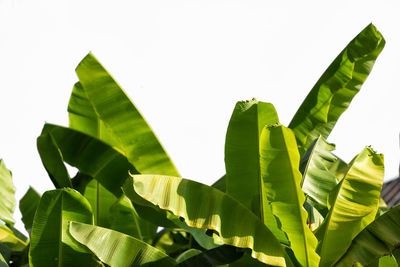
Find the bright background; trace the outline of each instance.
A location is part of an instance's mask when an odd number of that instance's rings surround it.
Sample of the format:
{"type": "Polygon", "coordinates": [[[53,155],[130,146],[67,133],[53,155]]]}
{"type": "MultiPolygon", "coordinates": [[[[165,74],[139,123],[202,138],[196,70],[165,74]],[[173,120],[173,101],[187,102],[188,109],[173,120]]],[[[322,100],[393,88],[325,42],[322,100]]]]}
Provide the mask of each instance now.
{"type": "Polygon", "coordinates": [[[79,61],[91,50],[124,89],[152,127],[171,157],[183,177],[211,184],[224,174],[224,143],[227,125],[236,101],[255,98],[275,105],[282,124],[287,125],[310,89],[341,50],[365,27],[372,22],[385,37],[387,44],[365,84],[348,109],[342,116],[328,140],[337,144],[336,153],[348,162],[368,144],[385,156],[385,180],[398,176],[400,157],[399,141],[400,123],[399,101],[400,51],[400,1],[257,1],[253,0],[145,1],[0,0],[0,82],[1,86],[0,107],[0,156],[12,172],[18,201],[31,184],[40,193],[53,187],[42,165],[36,149],[36,140],[45,121],[68,126],[67,106],[73,85],[77,80],[74,70],[79,61]]]}

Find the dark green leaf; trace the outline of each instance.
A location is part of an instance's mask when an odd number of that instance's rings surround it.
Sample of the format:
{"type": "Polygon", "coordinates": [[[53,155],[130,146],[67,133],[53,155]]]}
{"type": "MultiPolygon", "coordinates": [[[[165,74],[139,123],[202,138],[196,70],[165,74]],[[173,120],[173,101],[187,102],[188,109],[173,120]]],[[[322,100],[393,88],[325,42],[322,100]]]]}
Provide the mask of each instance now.
{"type": "Polygon", "coordinates": [[[25,194],[21,199],[19,203],[20,213],[21,211],[22,216],[22,220],[26,229],[28,233],[31,233],[32,226],[35,213],[39,203],[41,197],[39,193],[38,193],[31,187],[30,186],[28,190],[25,194]]]}
{"type": "Polygon", "coordinates": [[[42,267],[47,266],[94,266],[95,262],[94,258],[86,248],[74,240],[70,235],[68,229],[70,221],[76,221],[88,223],[93,223],[93,218],[91,208],[89,202],[81,195],[73,189],[66,188],[46,192],[42,195],[34,220],[31,235],[31,239],[29,255],[29,265],[42,267]]]}
{"type": "Polygon", "coordinates": [[[208,250],[193,256],[181,262],[178,266],[185,267],[201,267],[214,266],[219,265],[228,264],[237,260],[243,256],[243,251],[233,246],[225,245],[209,250],[208,250]]]}
{"type": "Polygon", "coordinates": [[[72,166],[76,167],[81,172],[92,177],[101,183],[104,187],[118,197],[122,194],[121,187],[128,174],[128,170],[132,173],[136,173],[136,171],[132,165],[128,162],[125,156],[110,146],[94,138],[80,132],[71,129],[49,124],[46,124],[43,129],[42,134],[43,135],[50,133],[63,157],[63,160],[72,166]]]}
{"type": "Polygon", "coordinates": [[[71,179],[65,166],[63,160],[63,156],[57,145],[50,131],[46,133],[42,133],[42,135],[37,138],[37,148],[41,158],[43,164],[51,180],[56,188],[72,187],[71,179]]]}

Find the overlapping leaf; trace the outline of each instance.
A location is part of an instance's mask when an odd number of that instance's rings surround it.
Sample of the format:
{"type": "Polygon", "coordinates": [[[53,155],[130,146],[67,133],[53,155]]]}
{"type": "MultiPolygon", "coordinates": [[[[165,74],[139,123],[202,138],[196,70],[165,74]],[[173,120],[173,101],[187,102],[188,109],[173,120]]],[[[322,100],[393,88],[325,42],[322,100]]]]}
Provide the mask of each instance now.
{"type": "Polygon", "coordinates": [[[330,167],[338,160],[336,156],[331,153],[335,146],[326,142],[326,141],[321,135],[314,143],[309,152],[310,152],[303,176],[302,187],[303,190],[307,195],[313,207],[317,209],[324,217],[328,211],[327,205],[329,192],[330,193],[338,183],[334,173],[330,171],[330,167]]]}
{"type": "Polygon", "coordinates": [[[40,134],[42,135],[37,138],[37,148],[43,164],[51,180],[56,188],[72,187],[72,185],[70,177],[66,167],[64,164],[62,154],[59,149],[56,142],[50,132],[40,134]]]}
{"type": "Polygon", "coordinates": [[[15,251],[20,251],[24,250],[27,245],[26,241],[17,236],[10,228],[3,224],[0,224],[0,242],[6,245],[11,249],[15,251]]]}
{"type": "Polygon", "coordinates": [[[372,24],[370,24],[354,38],[336,58],[324,73],[307,96],[293,118],[288,127],[293,129],[297,139],[301,154],[302,156],[312,144],[313,141],[320,135],[327,138],[340,116],[348,107],[353,98],[358,92],[372,69],[376,59],[385,45],[385,41],[382,36],[372,24]]]}
{"type": "Polygon", "coordinates": [[[52,135],[54,142],[61,153],[64,161],[77,168],[83,173],[89,175],[101,183],[104,187],[115,195],[119,197],[122,193],[120,188],[123,182],[128,175],[128,171],[136,173],[135,169],[127,160],[125,156],[115,149],[103,142],[78,131],[71,129],[49,124],[46,124],[43,129],[42,136],[50,133],[52,135]]]}
{"type": "Polygon", "coordinates": [[[145,220],[138,215],[134,207],[129,199],[123,194],[119,200],[111,206],[110,215],[111,215],[110,222],[111,223],[110,228],[119,232],[124,233],[148,243],[153,239],[155,235],[157,230],[157,226],[145,220]]]}
{"type": "Polygon", "coordinates": [[[316,234],[319,240],[319,253],[321,257],[321,266],[330,266],[336,262],[345,252],[350,245],[352,240],[365,226],[373,221],[378,208],[380,193],[383,181],[383,176],[384,172],[383,165],[383,155],[378,154],[368,147],[353,159],[345,176],[330,195],[330,211],[316,234]]]}
{"type": "Polygon", "coordinates": [[[104,130],[108,131],[105,135],[105,142],[109,141],[121,150],[140,173],[173,175],[179,176],[178,172],[167,154],[151,129],[138,110],[121,88],[111,76],[90,52],[80,63],[76,69],[80,82],[78,86],[75,86],[74,93],[71,98],[69,108],[71,125],[77,129],[82,130],[87,130],[86,132],[91,134],[98,133],[94,136],[98,138],[103,138],[99,131],[104,130]]]}
{"type": "Polygon", "coordinates": [[[252,256],[260,261],[271,265],[282,266],[291,265],[290,259],[286,258],[289,262],[285,262],[286,255],[283,250],[279,242],[258,217],[239,202],[228,195],[214,188],[192,181],[176,177],[153,175],[134,175],[126,180],[123,189],[129,198],[136,193],[147,200],[163,209],[169,210],[174,214],[183,218],[186,224],[193,227],[213,230],[217,232],[220,240],[226,244],[244,248],[250,248],[252,251],[252,256]]]}
{"type": "Polygon", "coordinates": [[[302,177],[298,168],[300,160],[295,137],[291,130],[281,125],[267,126],[262,130],[260,138],[260,173],[264,188],[262,192],[262,198],[271,203],[272,211],[273,216],[277,217],[282,229],[286,234],[290,242],[290,247],[293,251],[297,259],[302,266],[318,266],[319,261],[319,257],[316,252],[317,244],[317,240],[307,225],[307,213],[303,206],[306,199],[300,185],[302,177]]]}
{"type": "Polygon", "coordinates": [[[360,262],[361,264],[366,265],[373,262],[380,257],[387,255],[395,251],[400,245],[400,206],[396,206],[378,218],[357,235],[352,241],[351,245],[347,250],[343,257],[336,263],[336,266],[350,266],[355,262],[360,262]]]}
{"type": "Polygon", "coordinates": [[[256,214],[273,233],[280,242],[289,245],[289,242],[286,236],[281,230],[277,222],[271,212],[271,207],[267,199],[263,197],[263,193],[265,185],[260,173],[260,138],[261,132],[264,126],[278,123],[279,121],[275,108],[272,104],[260,102],[255,99],[248,101],[242,101],[237,103],[231,117],[227,131],[225,147],[225,158],[226,174],[225,179],[221,179],[220,183],[225,182],[226,188],[226,192],[242,203],[256,214]]]}
{"type": "Polygon", "coordinates": [[[91,205],[93,212],[95,225],[106,227],[110,227],[110,223],[111,215],[110,210],[113,204],[117,201],[117,197],[109,191],[96,180],[92,180],[86,185],[84,193],[84,197],[88,200],[91,205]]]}
{"type": "Polygon", "coordinates": [[[95,266],[96,262],[93,257],[87,249],[72,238],[69,233],[68,229],[70,221],[75,221],[87,223],[93,223],[93,218],[90,205],[86,199],[76,191],[72,189],[64,188],[45,192],[40,201],[34,220],[31,235],[31,240],[29,254],[29,266],[95,266]]]}
{"type": "Polygon", "coordinates": [[[132,237],[112,230],[96,226],[77,222],[70,222],[70,233],[76,240],[88,248],[103,262],[113,267],[138,266],[176,266],[176,261],[161,251],[153,247],[146,243],[132,237]]]}
{"type": "Polygon", "coordinates": [[[225,157],[226,175],[225,179],[226,187],[226,192],[231,195],[250,209],[263,220],[263,211],[267,204],[261,196],[264,185],[260,176],[259,143],[261,132],[264,126],[278,123],[279,121],[276,111],[272,104],[260,102],[254,99],[250,101],[242,101],[237,103],[230,119],[226,136],[225,149],[225,157]]]}

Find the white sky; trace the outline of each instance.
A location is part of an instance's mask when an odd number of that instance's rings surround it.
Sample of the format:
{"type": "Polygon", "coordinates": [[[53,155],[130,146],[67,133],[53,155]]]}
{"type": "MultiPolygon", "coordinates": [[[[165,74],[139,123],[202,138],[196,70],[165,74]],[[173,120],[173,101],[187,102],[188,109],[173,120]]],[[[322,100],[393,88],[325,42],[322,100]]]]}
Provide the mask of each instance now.
{"type": "Polygon", "coordinates": [[[348,161],[368,144],[385,156],[385,180],[397,176],[400,159],[399,137],[400,127],[399,113],[400,39],[400,1],[224,1],[220,0],[182,1],[110,1],[0,0],[0,79],[1,85],[0,112],[1,116],[0,157],[12,172],[18,201],[31,184],[39,193],[53,188],[36,151],[36,140],[45,121],[68,126],[67,104],[73,85],[77,80],[74,70],[79,61],[91,50],[124,89],[152,127],[171,157],[183,177],[211,184],[225,173],[223,156],[226,128],[236,101],[255,98],[275,105],[282,124],[287,125],[310,89],[345,45],[372,21],[388,42],[371,74],[349,108],[342,116],[328,140],[337,145],[336,154],[348,161]]]}

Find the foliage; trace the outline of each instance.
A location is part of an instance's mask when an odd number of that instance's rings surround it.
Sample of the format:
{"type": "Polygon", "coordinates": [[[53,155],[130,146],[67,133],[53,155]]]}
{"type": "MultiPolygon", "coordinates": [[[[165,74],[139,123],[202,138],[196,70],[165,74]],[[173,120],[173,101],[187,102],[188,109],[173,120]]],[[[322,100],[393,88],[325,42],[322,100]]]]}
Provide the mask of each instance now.
{"type": "Polygon", "coordinates": [[[385,43],[383,38],[371,23],[352,40],[327,69],[306,98],[287,127],[280,124],[278,114],[272,104],[254,100],[237,102],[226,133],[225,152],[226,175],[209,186],[180,177],[167,153],[139,111],[112,77],[92,54],[88,54],[77,67],[78,82],[74,85],[68,107],[69,128],[46,123],[37,141],[37,148],[45,169],[55,187],[41,196],[31,187],[20,202],[22,220],[29,235],[27,238],[13,227],[14,223],[12,216],[15,206],[14,191],[10,171],[0,161],[0,266],[186,266],[349,266],[353,265],[396,266],[400,258],[400,209],[396,207],[386,210],[380,198],[384,170],[383,157],[367,146],[348,165],[333,153],[335,146],[325,141],[341,115],[345,111],[367,77],[385,43]],[[64,163],[78,168],[76,176],[71,178],[64,163]]]}

